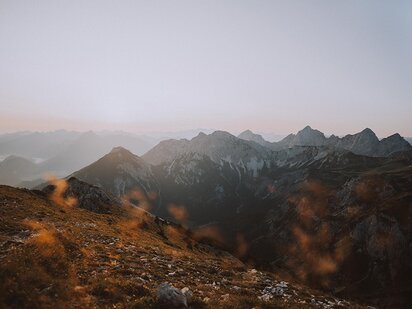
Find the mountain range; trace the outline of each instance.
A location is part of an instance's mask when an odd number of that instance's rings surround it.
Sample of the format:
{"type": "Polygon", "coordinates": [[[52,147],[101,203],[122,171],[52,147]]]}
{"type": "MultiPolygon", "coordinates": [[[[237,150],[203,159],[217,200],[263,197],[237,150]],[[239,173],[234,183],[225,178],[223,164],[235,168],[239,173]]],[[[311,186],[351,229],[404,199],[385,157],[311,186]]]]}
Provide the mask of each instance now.
{"type": "MultiPolygon", "coordinates": [[[[116,147],[96,161],[66,176],[85,208],[104,213],[113,213],[104,201],[114,204],[126,203],[164,219],[176,222],[189,231],[203,229],[214,232],[208,235],[208,243],[230,252],[248,265],[271,272],[334,295],[384,307],[406,307],[412,303],[409,292],[412,287],[412,252],[409,247],[412,239],[412,146],[397,134],[381,140],[368,128],[359,133],[342,137],[326,136],[308,127],[273,144],[248,130],[237,136],[220,130],[209,134],[200,133],[191,139],[163,140],[140,157],[123,147],[116,147]],[[92,196],[97,196],[104,202],[93,207],[92,196]]],[[[10,176],[14,170],[21,172],[42,166],[13,157],[5,160],[16,161],[14,168],[11,163],[0,164],[10,176]]],[[[41,184],[37,188],[49,195],[51,188],[41,184]]]]}
{"type": "Polygon", "coordinates": [[[341,138],[334,135],[327,137],[321,132],[308,126],[307,126],[296,134],[290,134],[280,141],[271,143],[263,139],[263,137],[248,130],[241,133],[238,137],[246,140],[253,141],[263,146],[276,150],[288,148],[295,146],[331,146],[337,148],[348,150],[356,154],[375,157],[385,157],[397,152],[411,149],[410,143],[397,133],[385,138],[379,140],[375,133],[371,129],[367,128],[358,133],[351,135],[349,134],[341,138]]]}
{"type": "MultiPolygon", "coordinates": [[[[13,161],[31,161],[34,165],[22,172],[17,169],[12,173],[0,167],[0,183],[14,185],[32,186],[38,184],[45,175],[52,174],[59,177],[67,175],[80,169],[97,160],[116,146],[121,146],[128,149],[133,153],[140,155],[146,153],[144,157],[150,164],[156,164],[170,159],[176,155],[187,152],[187,146],[191,140],[190,151],[208,152],[198,147],[220,147],[213,144],[205,145],[203,140],[206,135],[202,132],[190,140],[186,139],[179,140],[156,137],[141,136],[122,132],[103,132],[95,133],[91,131],[83,133],[71,131],[60,130],[52,132],[20,132],[0,135],[0,162],[8,157],[8,165],[13,167],[13,161]]],[[[246,147],[257,148],[253,151],[260,153],[255,157],[268,156],[263,152],[284,150],[297,146],[322,146],[348,150],[356,154],[377,157],[386,157],[394,153],[411,149],[410,144],[398,134],[379,140],[370,128],[353,135],[347,135],[341,138],[334,135],[327,137],[321,132],[307,126],[296,134],[290,134],[278,142],[269,142],[259,135],[247,130],[239,134],[238,138],[248,141],[252,141],[265,148],[250,144],[246,147]]],[[[210,134],[216,137],[216,144],[223,140],[226,135],[232,135],[223,131],[216,131],[210,134]]],[[[181,132],[182,136],[189,136],[200,130],[181,132]]],[[[217,153],[213,156],[215,161],[226,156],[221,153],[217,153]]],[[[231,156],[242,151],[233,151],[225,155],[231,156]]]]}

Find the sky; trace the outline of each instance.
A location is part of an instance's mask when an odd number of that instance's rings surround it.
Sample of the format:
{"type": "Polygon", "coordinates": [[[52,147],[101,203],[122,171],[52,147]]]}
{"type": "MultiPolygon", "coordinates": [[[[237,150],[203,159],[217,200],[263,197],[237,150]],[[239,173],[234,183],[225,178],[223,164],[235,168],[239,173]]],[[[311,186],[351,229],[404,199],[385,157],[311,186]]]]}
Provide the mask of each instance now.
{"type": "Polygon", "coordinates": [[[398,132],[406,137],[412,135],[412,1],[348,0],[343,1],[252,0],[124,1],[85,0],[61,1],[38,1],[0,0],[0,132],[65,129],[78,130],[119,130],[142,133],[153,131],[176,131],[202,127],[239,132],[246,129],[283,134],[297,131],[307,125],[329,134],[355,133],[368,126],[382,137],[398,132]]]}

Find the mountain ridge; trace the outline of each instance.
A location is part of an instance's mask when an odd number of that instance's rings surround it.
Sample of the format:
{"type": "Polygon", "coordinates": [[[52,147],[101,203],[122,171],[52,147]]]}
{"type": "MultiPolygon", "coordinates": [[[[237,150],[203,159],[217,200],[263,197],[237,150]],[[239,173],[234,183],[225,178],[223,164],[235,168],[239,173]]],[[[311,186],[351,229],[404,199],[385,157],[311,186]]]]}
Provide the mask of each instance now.
{"type": "Polygon", "coordinates": [[[275,151],[296,146],[324,146],[326,145],[351,151],[355,154],[380,157],[386,157],[396,152],[402,151],[406,151],[412,148],[412,147],[408,141],[397,133],[379,140],[374,132],[370,128],[366,128],[360,132],[353,134],[348,134],[342,137],[332,135],[328,138],[321,132],[308,126],[307,126],[295,134],[290,134],[280,141],[271,143],[266,141],[260,136],[255,134],[249,130],[243,132],[239,137],[248,140],[252,140],[275,151]]]}

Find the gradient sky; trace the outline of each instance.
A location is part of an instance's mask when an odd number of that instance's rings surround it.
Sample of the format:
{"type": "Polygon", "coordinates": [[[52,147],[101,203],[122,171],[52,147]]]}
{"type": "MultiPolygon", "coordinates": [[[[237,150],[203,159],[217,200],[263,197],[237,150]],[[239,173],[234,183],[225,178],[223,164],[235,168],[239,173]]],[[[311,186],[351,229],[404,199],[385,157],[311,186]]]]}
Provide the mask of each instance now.
{"type": "Polygon", "coordinates": [[[0,131],[70,129],[113,129],[136,132],[181,130],[200,127],[239,131],[245,129],[277,133],[295,132],[308,124],[326,133],[353,133],[370,126],[380,137],[396,132],[412,137],[412,1],[385,0],[265,1],[195,1],[101,1],[36,1],[0,0],[0,131]]]}

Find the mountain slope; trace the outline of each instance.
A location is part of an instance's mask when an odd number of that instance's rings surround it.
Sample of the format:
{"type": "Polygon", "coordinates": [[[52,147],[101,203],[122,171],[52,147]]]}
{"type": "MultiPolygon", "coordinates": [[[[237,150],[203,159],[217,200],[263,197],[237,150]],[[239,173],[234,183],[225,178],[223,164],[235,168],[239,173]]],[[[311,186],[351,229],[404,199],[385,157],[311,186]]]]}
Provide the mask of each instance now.
{"type": "Polygon", "coordinates": [[[407,141],[397,133],[381,140],[380,143],[379,155],[382,156],[387,156],[397,152],[406,151],[412,149],[410,143],[407,141]]]}
{"type": "Polygon", "coordinates": [[[121,147],[114,147],[112,151],[97,161],[71,175],[92,184],[97,185],[112,193],[116,196],[121,197],[130,193],[139,191],[148,196],[152,193],[158,194],[159,190],[156,179],[154,177],[151,166],[141,158],[133,154],[129,151],[121,147]]]}
{"type": "Polygon", "coordinates": [[[17,185],[23,181],[31,180],[35,177],[40,175],[40,170],[38,166],[28,159],[12,155],[14,156],[9,156],[0,163],[0,184],[13,185],[17,185]]]}
{"type": "MultiPolygon", "coordinates": [[[[291,282],[286,282],[271,274],[250,269],[231,255],[198,242],[179,226],[152,216],[141,210],[124,206],[109,214],[103,214],[80,208],[75,205],[60,204],[50,201],[44,193],[0,186],[0,249],[0,308],[158,308],[156,301],[156,290],[161,283],[168,282],[179,288],[188,287],[193,295],[189,300],[189,308],[249,308],[258,306],[264,308],[285,308],[337,306],[341,308],[363,308],[354,303],[350,303],[291,282]]],[[[76,194],[87,191],[91,188],[81,189],[84,184],[74,180],[67,186],[76,194]]],[[[94,195],[93,202],[99,202],[99,195],[94,195]]],[[[75,195],[79,201],[81,196],[75,195]]]]}

